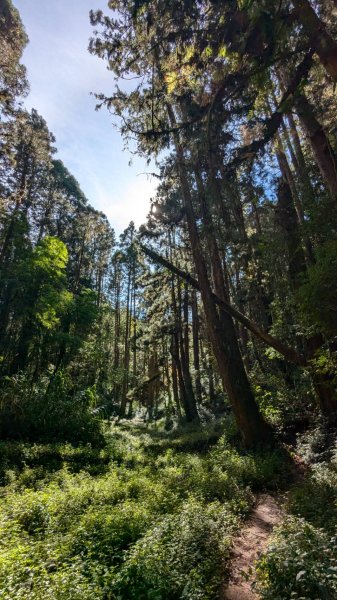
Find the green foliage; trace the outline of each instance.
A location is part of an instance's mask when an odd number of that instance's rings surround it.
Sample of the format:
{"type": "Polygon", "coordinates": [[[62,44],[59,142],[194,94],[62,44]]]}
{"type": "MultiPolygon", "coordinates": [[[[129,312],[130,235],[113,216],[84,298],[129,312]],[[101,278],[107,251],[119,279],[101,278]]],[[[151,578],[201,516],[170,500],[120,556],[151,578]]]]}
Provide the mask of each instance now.
{"type": "Polygon", "coordinates": [[[275,535],[273,541],[267,552],[259,561],[257,570],[258,574],[258,590],[262,598],[266,600],[307,600],[320,599],[333,600],[337,594],[337,538],[330,535],[323,530],[314,527],[302,519],[292,517],[287,519],[275,535]]]}
{"type": "Polygon", "coordinates": [[[95,447],[90,444],[74,446],[68,443],[33,444],[28,445],[27,443],[2,441],[0,445],[0,477],[1,485],[13,484],[15,489],[26,488],[37,488],[42,480],[46,483],[54,477],[55,472],[64,469],[70,473],[76,473],[83,470],[93,475],[100,474],[106,472],[110,458],[110,449],[105,446],[101,448],[95,447]]]}
{"type": "Polygon", "coordinates": [[[287,600],[295,599],[302,600],[323,599],[332,600],[336,597],[337,589],[337,463],[330,441],[336,437],[324,422],[318,427],[305,434],[301,439],[299,449],[307,461],[316,462],[300,481],[290,489],[287,500],[287,508],[290,515],[276,532],[267,552],[258,562],[258,591],[265,600],[287,600]],[[327,458],[333,458],[327,462],[327,458]]]}
{"type": "Polygon", "coordinates": [[[27,286],[25,301],[25,308],[28,312],[29,316],[39,325],[46,329],[53,329],[59,322],[59,318],[65,311],[71,300],[72,296],[66,289],[66,282],[65,271],[68,260],[68,254],[66,246],[62,241],[54,237],[46,237],[37,245],[32,254],[22,265],[21,282],[27,286]]]}
{"type": "Polygon", "coordinates": [[[97,293],[89,288],[82,288],[79,294],[74,298],[73,314],[75,329],[83,332],[83,330],[89,331],[90,327],[96,318],[98,314],[97,303],[97,293]]]}
{"type": "Polygon", "coordinates": [[[47,236],[38,243],[33,253],[31,262],[32,266],[32,272],[37,279],[41,279],[44,282],[49,280],[53,282],[64,277],[64,270],[67,264],[68,258],[68,252],[66,246],[62,241],[55,237],[47,236]]]}
{"type": "Polygon", "coordinates": [[[323,245],[317,252],[316,262],[308,268],[307,279],[302,285],[298,291],[298,301],[302,316],[306,324],[310,326],[315,325],[317,329],[328,335],[336,335],[336,315],[337,293],[337,244],[336,240],[330,240],[323,245]]]}
{"type": "Polygon", "coordinates": [[[281,407],[279,401],[279,395],[275,390],[275,393],[269,389],[263,389],[260,385],[256,385],[255,390],[255,396],[258,402],[259,407],[266,420],[271,423],[275,426],[279,425],[282,421],[282,416],[281,407]]]}
{"type": "Polygon", "coordinates": [[[59,440],[86,441],[96,443],[102,443],[99,420],[93,415],[90,404],[91,400],[90,389],[88,393],[74,392],[70,377],[59,371],[49,378],[43,378],[37,383],[32,385],[30,378],[23,374],[6,378],[2,388],[2,394],[0,406],[0,426],[1,436],[7,438],[21,438],[35,440],[59,440]]]}
{"type": "Polygon", "coordinates": [[[232,520],[226,509],[217,502],[206,506],[192,499],[183,504],[178,514],[168,515],[144,535],[132,548],[128,553],[124,564],[116,579],[115,586],[119,597],[126,600],[157,599],[187,599],[191,600],[215,598],[221,585],[223,564],[228,557],[232,528],[232,520]]]}
{"type": "Polygon", "coordinates": [[[0,26],[0,50],[3,60],[0,71],[0,109],[1,119],[3,122],[3,112],[6,116],[14,111],[14,102],[17,95],[24,95],[27,91],[28,84],[25,77],[26,73],[26,69],[19,63],[24,49],[28,41],[28,37],[23,26],[18,10],[13,5],[12,0],[6,0],[1,3],[0,26]]]}
{"type": "Polygon", "coordinates": [[[52,168],[53,176],[55,181],[55,185],[61,190],[65,191],[67,195],[72,196],[76,198],[85,206],[88,202],[88,201],[80,187],[79,183],[71,173],[70,173],[61,160],[52,160],[52,168]]]}
{"type": "MultiPolygon", "coordinates": [[[[164,436],[159,423],[155,425],[155,427],[148,431],[148,443],[145,447],[150,451],[157,453],[163,452],[167,449],[182,452],[201,452],[206,451],[217,442],[225,434],[226,440],[231,441],[237,434],[237,429],[233,417],[228,418],[211,422],[200,427],[200,425],[193,423],[182,426],[178,426],[173,429],[164,436]]],[[[144,431],[144,427],[140,427],[139,431],[144,431]]]]}
{"type": "Polygon", "coordinates": [[[310,361],[311,366],[312,370],[318,378],[323,376],[326,382],[326,385],[330,386],[333,393],[335,389],[337,381],[337,361],[336,363],[337,356],[336,352],[333,352],[326,348],[321,348],[315,353],[314,357],[310,361]]]}
{"type": "Polygon", "coordinates": [[[288,499],[289,510],[295,515],[305,519],[315,527],[324,528],[329,534],[333,535],[337,526],[337,465],[335,428],[323,419],[316,426],[300,436],[298,442],[298,451],[305,461],[311,464],[310,469],[302,481],[291,490],[288,499]]]}
{"type": "Polygon", "coordinates": [[[288,366],[289,369],[288,382],[291,377],[292,386],[287,385],[281,373],[276,369],[261,373],[261,372],[254,373],[253,380],[257,382],[254,386],[255,395],[261,411],[267,420],[272,424],[274,428],[280,432],[296,428],[298,422],[304,422],[309,419],[311,419],[317,403],[313,393],[309,374],[300,372],[288,366]]]}
{"type": "Polygon", "coordinates": [[[289,499],[289,508],[293,514],[299,515],[318,528],[323,527],[332,535],[336,531],[337,523],[337,466],[334,468],[321,465],[315,467],[312,475],[306,479],[303,483],[292,490],[289,499]]]}
{"type": "Polygon", "coordinates": [[[74,598],[101,599],[206,599],[212,600],[217,597],[228,557],[231,539],[252,502],[251,487],[265,487],[272,471],[276,467],[275,478],[283,479],[279,467],[284,459],[275,455],[243,455],[229,445],[224,436],[215,444],[211,434],[222,433],[222,426],[207,427],[206,432],[200,431],[200,442],[198,447],[196,430],[179,430],[176,434],[177,449],[171,449],[166,446],[173,436],[123,422],[121,426],[113,426],[106,439],[106,446],[101,450],[86,446],[75,448],[67,444],[30,445],[18,443],[0,444],[0,454],[3,488],[0,512],[0,596],[6,600],[28,597],[33,600],[74,598]],[[207,436],[213,444],[207,452],[205,443],[207,436]],[[185,451],[190,437],[190,452],[185,451]]]}
{"type": "Polygon", "coordinates": [[[336,442],[335,426],[322,417],[321,417],[316,420],[315,425],[297,437],[297,447],[299,455],[303,458],[306,463],[319,463],[330,462],[334,453],[336,442]]]}

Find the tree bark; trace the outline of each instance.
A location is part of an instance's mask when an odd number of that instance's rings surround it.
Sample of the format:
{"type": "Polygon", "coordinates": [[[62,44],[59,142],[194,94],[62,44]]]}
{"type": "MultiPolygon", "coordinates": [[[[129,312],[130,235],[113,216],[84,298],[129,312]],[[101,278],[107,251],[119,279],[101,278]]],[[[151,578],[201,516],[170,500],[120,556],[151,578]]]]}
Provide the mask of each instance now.
{"type": "MultiPolygon", "coordinates": [[[[224,311],[225,321],[220,320],[208,276],[206,265],[202,251],[198,232],[188,178],[185,167],[185,155],[177,132],[173,137],[176,149],[178,174],[185,208],[190,240],[195,267],[198,277],[209,336],[217,362],[223,385],[233,409],[237,424],[243,436],[245,444],[249,446],[268,443],[271,439],[271,430],[260,413],[250,386],[244,367],[239,349],[233,322],[231,316],[224,311]]],[[[175,128],[176,122],[174,112],[171,105],[167,103],[167,110],[171,126],[175,128]]]]}
{"type": "MultiPolygon", "coordinates": [[[[115,375],[117,374],[120,364],[120,352],[119,348],[120,336],[120,295],[121,291],[120,274],[120,266],[118,258],[116,256],[114,264],[114,288],[115,292],[114,321],[114,342],[113,365],[113,370],[115,375]]],[[[113,394],[115,404],[119,401],[120,390],[120,386],[119,382],[115,381],[113,394]]]]}
{"type": "Polygon", "coordinates": [[[277,214],[279,225],[283,232],[288,255],[289,273],[289,278],[293,288],[294,289],[298,288],[299,282],[299,275],[306,270],[305,259],[301,244],[301,237],[299,231],[297,217],[293,204],[292,192],[288,182],[283,179],[280,181],[278,189],[278,199],[277,214]]]}
{"type": "MultiPolygon", "coordinates": [[[[287,115],[287,120],[289,125],[291,140],[288,141],[293,147],[294,156],[293,161],[294,167],[296,171],[297,178],[300,183],[301,187],[303,202],[313,203],[315,196],[314,191],[308,172],[308,168],[306,164],[301,145],[301,141],[298,133],[296,124],[292,113],[290,111],[287,115]]],[[[285,128],[287,130],[286,125],[285,128]]]]}
{"type": "Polygon", "coordinates": [[[329,140],[322,126],[318,121],[315,115],[313,108],[303,93],[296,97],[295,106],[300,122],[308,138],[321,173],[336,206],[337,206],[337,159],[329,140]]]}
{"type": "Polygon", "coordinates": [[[192,311],[192,325],[193,347],[193,357],[195,373],[195,390],[197,402],[201,403],[202,398],[202,394],[200,374],[200,366],[199,343],[199,319],[197,299],[197,295],[195,289],[192,292],[192,301],[191,305],[192,311]]]}
{"type": "Polygon", "coordinates": [[[327,72],[336,82],[337,80],[337,44],[330,34],[327,30],[325,25],[317,15],[308,0],[292,0],[297,13],[297,17],[303,27],[303,29],[309,40],[310,46],[314,49],[327,72]]]}
{"type": "Polygon", "coordinates": [[[129,380],[130,347],[130,332],[131,306],[130,308],[131,300],[130,302],[131,294],[131,266],[128,271],[127,294],[127,299],[125,321],[124,351],[123,371],[124,369],[123,380],[121,401],[120,408],[120,416],[123,417],[125,416],[127,400],[127,396],[129,380]]]}
{"type": "Polygon", "coordinates": [[[285,153],[281,139],[277,134],[276,140],[278,144],[276,151],[276,154],[283,179],[289,187],[291,193],[290,197],[292,200],[296,212],[298,225],[297,228],[299,236],[302,241],[306,262],[308,265],[312,264],[314,260],[311,242],[310,241],[303,231],[303,227],[305,222],[303,207],[299,196],[294,178],[285,153]]]}
{"type": "Polygon", "coordinates": [[[189,365],[186,355],[186,350],[185,341],[183,333],[183,326],[181,318],[182,305],[180,281],[178,281],[178,298],[176,295],[174,287],[174,281],[172,278],[172,286],[171,290],[172,294],[172,302],[175,318],[175,330],[173,338],[173,353],[172,355],[175,362],[178,376],[181,403],[183,406],[187,422],[198,421],[199,417],[189,369],[189,365]]]}

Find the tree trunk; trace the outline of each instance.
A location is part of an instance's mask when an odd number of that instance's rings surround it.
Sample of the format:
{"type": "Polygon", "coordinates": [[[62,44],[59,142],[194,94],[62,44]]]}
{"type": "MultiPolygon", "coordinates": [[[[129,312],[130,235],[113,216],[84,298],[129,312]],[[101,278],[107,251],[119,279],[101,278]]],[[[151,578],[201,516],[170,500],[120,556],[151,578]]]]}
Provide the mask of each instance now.
{"type": "MultiPolygon", "coordinates": [[[[337,414],[337,392],[334,374],[318,372],[313,368],[312,375],[313,384],[317,397],[319,406],[321,413],[329,419],[334,420],[337,414]]],[[[315,359],[317,350],[321,348],[324,342],[323,335],[319,333],[306,340],[308,355],[313,359],[315,359]]]]}
{"type": "MultiPolygon", "coordinates": [[[[186,174],[184,152],[177,133],[174,137],[177,157],[177,166],[185,209],[194,263],[198,278],[205,313],[209,336],[217,362],[224,388],[228,395],[239,428],[247,446],[268,443],[271,438],[271,430],[260,413],[250,386],[244,367],[239,349],[233,322],[229,314],[224,313],[220,320],[209,281],[205,261],[201,249],[187,173],[186,174]]],[[[176,125],[175,116],[171,105],[167,104],[168,116],[173,129],[176,125]]]]}
{"type": "Polygon", "coordinates": [[[301,239],[298,226],[297,216],[293,204],[292,193],[288,182],[283,179],[280,181],[278,189],[278,199],[277,214],[279,225],[283,232],[288,254],[289,276],[293,289],[297,288],[299,284],[299,275],[304,272],[306,268],[305,263],[305,259],[301,244],[301,239]]]}
{"type": "Polygon", "coordinates": [[[127,299],[125,321],[124,349],[123,374],[123,379],[121,400],[120,409],[120,416],[124,417],[126,412],[127,396],[129,380],[129,373],[130,351],[130,320],[131,314],[130,307],[131,285],[131,267],[128,272],[127,289],[127,299]]]}
{"type": "Polygon", "coordinates": [[[180,400],[179,396],[178,381],[177,367],[176,365],[174,345],[175,341],[174,340],[174,333],[172,337],[170,351],[172,359],[172,384],[173,396],[176,408],[179,421],[182,421],[182,416],[180,400]]]}
{"type": "Polygon", "coordinates": [[[200,367],[199,344],[199,318],[197,300],[197,295],[195,290],[193,290],[192,295],[192,301],[191,305],[192,311],[192,325],[193,347],[193,358],[195,374],[195,390],[197,402],[200,404],[202,399],[202,395],[200,375],[200,367]]]}
{"type": "Polygon", "coordinates": [[[287,115],[287,120],[289,124],[291,140],[289,140],[290,145],[292,143],[294,155],[293,162],[298,181],[300,182],[302,195],[304,204],[306,202],[312,203],[315,198],[314,190],[308,173],[308,169],[306,164],[301,145],[301,141],[298,133],[296,124],[292,113],[290,111],[287,115]]]}
{"type": "Polygon", "coordinates": [[[298,232],[303,243],[303,248],[307,264],[310,265],[314,262],[312,247],[311,243],[307,236],[303,232],[303,228],[305,220],[303,208],[297,189],[296,184],[285,153],[284,151],[282,142],[279,136],[277,135],[276,139],[278,146],[276,154],[283,179],[287,184],[291,193],[290,197],[294,205],[297,217],[298,227],[297,226],[298,232]]]}
{"type": "Polygon", "coordinates": [[[309,39],[310,46],[314,49],[323,65],[330,76],[337,82],[337,44],[327,30],[325,25],[317,15],[308,0],[292,0],[295,7],[298,19],[302,25],[305,33],[309,39]]]}
{"type": "MultiPolygon", "coordinates": [[[[114,266],[114,282],[115,296],[114,317],[115,315],[114,324],[114,348],[113,365],[113,369],[115,377],[118,371],[120,364],[120,353],[119,349],[120,335],[120,295],[121,291],[120,286],[120,266],[118,260],[116,260],[114,266]]],[[[113,390],[114,401],[116,404],[119,400],[120,390],[120,386],[119,382],[115,380],[113,390]]]]}
{"type": "MultiPolygon", "coordinates": [[[[240,323],[241,323],[250,331],[268,346],[273,348],[285,357],[288,361],[301,366],[306,366],[307,362],[304,356],[299,353],[296,349],[285,344],[282,341],[263,330],[254,322],[228,302],[221,299],[211,291],[211,295],[216,306],[219,306],[240,323]]],[[[141,244],[141,247],[146,254],[156,262],[162,265],[170,271],[189,283],[195,289],[201,292],[201,287],[198,281],[189,274],[184,272],[152,250],[141,244]]]]}
{"type": "Polygon", "coordinates": [[[314,387],[319,403],[319,407],[322,414],[330,420],[336,419],[337,411],[337,396],[336,385],[334,382],[334,376],[330,374],[314,374],[312,377],[314,387]]]}
{"type": "Polygon", "coordinates": [[[337,159],[329,140],[322,126],[317,120],[311,105],[305,96],[302,94],[296,97],[295,105],[301,124],[308,138],[321,173],[336,206],[337,206],[337,159]]]}
{"type": "Polygon", "coordinates": [[[173,338],[173,358],[175,361],[178,377],[180,392],[180,399],[183,406],[187,422],[198,421],[199,419],[195,397],[193,389],[189,366],[186,356],[186,351],[181,318],[182,303],[181,294],[181,288],[180,281],[178,281],[178,297],[176,297],[174,285],[174,279],[172,279],[172,286],[171,290],[172,294],[172,302],[175,318],[175,332],[173,338]]]}

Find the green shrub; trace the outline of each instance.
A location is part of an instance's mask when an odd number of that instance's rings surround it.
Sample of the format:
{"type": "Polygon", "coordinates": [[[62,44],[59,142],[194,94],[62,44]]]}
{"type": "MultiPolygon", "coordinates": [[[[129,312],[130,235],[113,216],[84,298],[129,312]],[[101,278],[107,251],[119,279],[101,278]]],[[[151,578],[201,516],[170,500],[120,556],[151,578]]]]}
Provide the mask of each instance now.
{"type": "Polygon", "coordinates": [[[144,532],[150,525],[153,517],[148,507],[143,503],[126,500],[122,503],[112,508],[105,506],[103,511],[101,507],[94,507],[86,511],[76,528],[76,536],[73,543],[72,550],[75,554],[87,557],[92,561],[97,561],[101,565],[103,564],[110,565],[121,562],[125,551],[133,543],[137,541],[144,532]]]}
{"type": "Polygon", "coordinates": [[[337,596],[337,538],[331,536],[322,530],[314,527],[302,519],[292,517],[287,519],[283,525],[278,529],[267,552],[260,560],[257,567],[257,588],[260,595],[266,600],[334,600],[337,596]]]}
{"type": "Polygon", "coordinates": [[[63,600],[67,599],[76,600],[104,600],[103,592],[95,582],[89,580],[83,573],[83,562],[78,558],[68,561],[63,560],[61,567],[59,552],[55,555],[53,547],[46,544],[43,552],[40,545],[36,544],[31,546],[22,544],[6,554],[2,553],[0,564],[0,594],[2,600],[63,600]]]}
{"type": "Polygon", "coordinates": [[[291,490],[288,501],[289,509],[293,514],[304,518],[316,527],[323,528],[328,532],[333,534],[337,526],[337,466],[324,464],[314,466],[312,471],[302,482],[291,490]]]}
{"type": "Polygon", "coordinates": [[[304,433],[298,436],[297,443],[297,453],[308,463],[319,463],[331,460],[333,456],[334,450],[336,443],[336,434],[335,427],[330,425],[327,420],[322,417],[318,417],[315,421],[316,423],[315,427],[312,427],[304,433]]]}
{"type": "Polygon", "coordinates": [[[235,481],[243,486],[248,486],[255,491],[269,489],[276,489],[281,488],[289,482],[292,466],[289,455],[281,448],[275,448],[268,451],[260,452],[243,453],[229,446],[224,440],[220,440],[217,446],[209,452],[208,459],[212,464],[222,468],[224,472],[233,477],[235,481]]]}
{"type": "Polygon", "coordinates": [[[192,495],[202,501],[209,502],[216,500],[232,504],[233,511],[235,503],[240,506],[239,511],[246,510],[250,503],[251,497],[248,489],[237,484],[235,474],[228,472],[225,460],[218,463],[214,460],[212,452],[210,456],[201,456],[194,454],[177,454],[171,451],[167,451],[166,454],[159,457],[156,462],[156,467],[161,474],[167,490],[175,493],[179,491],[180,498],[185,499],[192,495]]]}
{"type": "Polygon", "coordinates": [[[72,384],[68,376],[59,371],[54,376],[51,381],[44,379],[33,385],[26,375],[21,374],[15,377],[7,378],[3,386],[0,407],[0,434],[2,438],[35,440],[65,440],[75,442],[90,442],[98,445],[103,443],[99,419],[93,415],[90,405],[90,396],[83,393],[73,393],[72,384]]]}
{"type": "Polygon", "coordinates": [[[280,451],[275,450],[263,453],[243,453],[230,445],[226,433],[216,443],[210,433],[216,430],[215,426],[200,431],[200,444],[195,430],[179,431],[176,436],[125,423],[107,430],[104,448],[81,445],[75,447],[68,443],[31,444],[19,442],[0,442],[0,464],[5,485],[2,489],[0,508],[0,597],[5,599],[49,600],[53,599],[118,600],[167,599],[212,600],[217,597],[224,574],[231,538],[252,503],[252,488],[261,489],[268,487],[270,478],[274,488],[280,486],[287,475],[287,462],[280,451]],[[168,449],[168,439],[178,441],[174,448],[168,449]],[[191,437],[190,452],[181,451],[191,437]],[[204,443],[211,439],[208,452],[204,443]]]}
{"type": "Polygon", "coordinates": [[[233,517],[218,502],[206,506],[193,499],[185,503],[177,514],[168,515],[146,533],[130,550],[115,582],[116,597],[127,600],[159,599],[164,600],[184,599],[193,600],[205,600],[215,598],[219,589],[223,575],[224,563],[228,557],[231,535],[233,531],[233,517]]]}

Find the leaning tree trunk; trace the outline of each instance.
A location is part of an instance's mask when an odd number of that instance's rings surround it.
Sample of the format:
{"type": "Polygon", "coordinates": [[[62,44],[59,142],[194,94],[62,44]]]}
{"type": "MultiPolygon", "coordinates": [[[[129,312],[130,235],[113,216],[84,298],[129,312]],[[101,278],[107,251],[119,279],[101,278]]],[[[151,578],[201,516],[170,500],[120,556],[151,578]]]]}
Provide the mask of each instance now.
{"type": "MultiPolygon", "coordinates": [[[[267,443],[271,437],[271,430],[260,413],[250,386],[244,367],[232,318],[227,314],[223,313],[220,318],[217,310],[209,280],[205,261],[198,233],[188,178],[185,166],[185,155],[178,134],[175,132],[174,139],[177,157],[177,165],[187,222],[194,264],[197,273],[205,314],[209,337],[212,344],[213,351],[216,358],[223,385],[233,409],[237,424],[247,446],[267,443]]],[[[176,122],[174,112],[170,104],[167,104],[168,115],[172,128],[176,128],[176,122]]]]}

